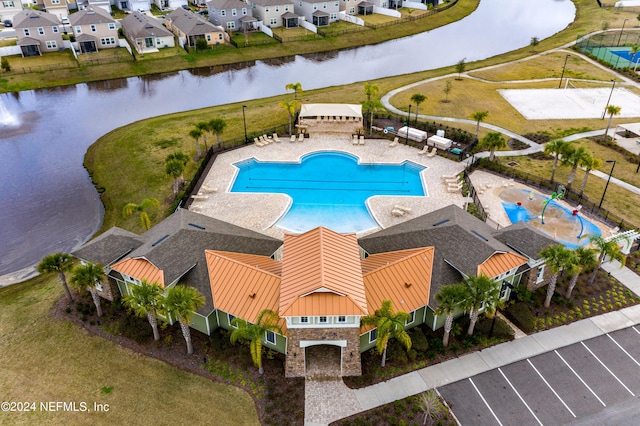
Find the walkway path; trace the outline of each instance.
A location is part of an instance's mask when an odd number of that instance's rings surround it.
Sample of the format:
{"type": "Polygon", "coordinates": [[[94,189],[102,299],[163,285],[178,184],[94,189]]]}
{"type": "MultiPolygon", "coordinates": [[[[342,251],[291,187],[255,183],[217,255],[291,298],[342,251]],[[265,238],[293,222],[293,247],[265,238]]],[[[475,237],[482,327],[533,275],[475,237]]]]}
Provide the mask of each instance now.
{"type": "MultiPolygon", "coordinates": [[[[331,398],[331,405],[327,411],[326,394],[313,387],[306,395],[305,407],[318,406],[312,419],[305,414],[305,425],[312,426],[328,424],[333,421],[435,388],[474,376],[478,374],[588,339],[626,328],[640,323],[640,304],[631,307],[582,320],[563,326],[540,332],[441,363],[412,372],[375,385],[355,390],[340,388],[340,398],[331,398]],[[354,407],[352,394],[359,403],[354,407]]],[[[603,268],[640,297],[640,277],[626,267],[622,268],[618,261],[603,264],[603,268]]]]}

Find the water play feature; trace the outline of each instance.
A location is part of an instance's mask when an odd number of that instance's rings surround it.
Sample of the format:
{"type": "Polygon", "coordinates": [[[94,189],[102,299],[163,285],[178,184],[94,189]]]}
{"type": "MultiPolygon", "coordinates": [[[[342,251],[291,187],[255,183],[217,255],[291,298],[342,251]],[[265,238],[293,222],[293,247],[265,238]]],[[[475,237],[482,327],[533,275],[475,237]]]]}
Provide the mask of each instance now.
{"type": "Polygon", "coordinates": [[[601,235],[601,230],[594,224],[583,217],[578,209],[571,210],[558,203],[561,196],[557,193],[549,197],[529,190],[517,189],[506,189],[500,193],[503,207],[512,223],[524,221],[528,223],[533,227],[543,232],[569,248],[576,248],[589,243],[588,235],[601,235]]]}

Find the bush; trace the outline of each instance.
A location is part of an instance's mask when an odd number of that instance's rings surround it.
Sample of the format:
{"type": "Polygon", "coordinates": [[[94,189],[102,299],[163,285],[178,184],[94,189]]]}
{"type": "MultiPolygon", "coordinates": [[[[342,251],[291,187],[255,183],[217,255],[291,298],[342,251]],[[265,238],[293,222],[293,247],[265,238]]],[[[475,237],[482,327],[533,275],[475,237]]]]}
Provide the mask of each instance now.
{"type": "Polygon", "coordinates": [[[510,320],[514,322],[515,325],[526,333],[532,332],[534,328],[534,319],[530,307],[523,303],[516,303],[506,308],[505,313],[510,320]]]}
{"type": "Polygon", "coordinates": [[[417,327],[409,331],[412,343],[412,348],[419,352],[425,352],[428,350],[429,346],[427,338],[423,331],[418,327],[417,327]]]}
{"type": "Polygon", "coordinates": [[[3,56],[1,60],[0,61],[0,67],[3,71],[7,72],[11,70],[11,68],[9,62],[7,58],[3,56]]]}

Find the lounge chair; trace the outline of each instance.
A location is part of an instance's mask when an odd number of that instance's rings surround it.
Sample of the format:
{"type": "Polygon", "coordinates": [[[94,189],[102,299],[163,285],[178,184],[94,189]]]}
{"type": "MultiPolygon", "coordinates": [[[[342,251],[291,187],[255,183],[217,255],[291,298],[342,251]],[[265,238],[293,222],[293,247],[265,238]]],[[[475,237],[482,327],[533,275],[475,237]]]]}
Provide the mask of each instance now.
{"type": "Polygon", "coordinates": [[[298,136],[298,142],[303,142],[304,140],[304,133],[300,133],[298,136]]]}
{"type": "Polygon", "coordinates": [[[296,142],[296,137],[295,135],[291,135],[290,140],[290,142],[296,142]]]}
{"type": "Polygon", "coordinates": [[[426,145],[425,145],[422,150],[418,152],[418,155],[423,155],[428,153],[428,148],[430,148],[426,145]]]}
{"type": "Polygon", "coordinates": [[[442,178],[445,179],[452,179],[456,178],[457,180],[458,174],[452,174],[450,175],[442,175],[442,178]]]}
{"type": "Polygon", "coordinates": [[[364,145],[365,143],[365,137],[362,135],[360,135],[359,138],[359,143],[360,145],[364,145]]]}
{"type": "Polygon", "coordinates": [[[352,137],[352,144],[354,145],[358,145],[358,135],[354,134],[352,137]]]}
{"type": "Polygon", "coordinates": [[[400,217],[404,216],[405,212],[401,210],[393,208],[391,212],[393,216],[400,217]]]}
{"type": "Polygon", "coordinates": [[[209,199],[207,195],[193,195],[190,197],[197,201],[201,201],[209,199]]]}
{"type": "Polygon", "coordinates": [[[436,156],[437,152],[437,148],[435,147],[433,147],[432,151],[427,154],[428,159],[429,158],[433,158],[432,157],[436,156]]]}
{"type": "Polygon", "coordinates": [[[200,189],[200,190],[203,194],[208,193],[212,193],[217,192],[217,188],[213,187],[205,186],[207,185],[202,185],[200,189]]]}
{"type": "Polygon", "coordinates": [[[446,190],[450,193],[460,192],[460,188],[452,187],[450,187],[446,190]]]}
{"type": "Polygon", "coordinates": [[[273,139],[276,143],[280,143],[282,141],[279,138],[277,133],[273,133],[273,139]]]}
{"type": "Polygon", "coordinates": [[[409,213],[411,212],[411,208],[406,207],[401,205],[396,204],[395,206],[394,204],[394,209],[403,211],[405,213],[409,213]]]}
{"type": "Polygon", "coordinates": [[[389,144],[389,147],[393,147],[397,146],[399,142],[399,138],[397,137],[395,137],[393,141],[389,144]]]}
{"type": "Polygon", "coordinates": [[[317,116],[316,118],[316,122],[319,123],[321,120],[321,116],[317,116]]]}

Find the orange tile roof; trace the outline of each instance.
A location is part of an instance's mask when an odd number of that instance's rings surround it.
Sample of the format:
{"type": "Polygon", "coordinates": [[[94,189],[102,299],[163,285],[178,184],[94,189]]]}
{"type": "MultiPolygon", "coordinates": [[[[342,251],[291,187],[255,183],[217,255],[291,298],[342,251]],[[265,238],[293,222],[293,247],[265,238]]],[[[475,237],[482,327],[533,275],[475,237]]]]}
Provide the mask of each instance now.
{"type": "Polygon", "coordinates": [[[420,308],[428,304],[430,292],[434,250],[433,246],[371,255],[362,261],[362,268],[365,273],[363,277],[368,305],[368,314],[373,315],[376,309],[380,308],[384,300],[391,300],[395,310],[410,312],[420,308]]]}
{"type": "Polygon", "coordinates": [[[242,255],[222,251],[206,250],[205,253],[214,306],[218,309],[249,321],[253,321],[262,310],[269,309],[278,312],[279,289],[281,280],[280,276],[270,271],[279,269],[279,262],[265,256],[249,255],[242,255]],[[243,263],[244,260],[250,260],[252,263],[243,263]]]}
{"type": "Polygon", "coordinates": [[[355,234],[342,235],[325,228],[319,227],[300,235],[285,235],[282,259],[282,281],[280,291],[280,316],[312,316],[341,314],[346,315],[367,315],[367,302],[363,282],[359,248],[355,234]]]}
{"type": "Polygon", "coordinates": [[[492,278],[524,264],[529,260],[525,257],[512,252],[508,252],[506,253],[495,253],[486,260],[482,264],[478,266],[478,275],[484,275],[490,278],[492,278]]]}
{"type": "Polygon", "coordinates": [[[165,286],[164,277],[164,271],[158,268],[145,258],[126,258],[114,264],[109,268],[140,280],[146,280],[150,283],[156,283],[163,287],[165,286]]]}

